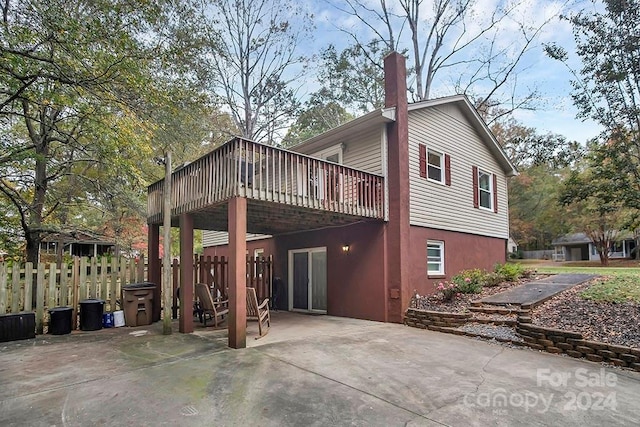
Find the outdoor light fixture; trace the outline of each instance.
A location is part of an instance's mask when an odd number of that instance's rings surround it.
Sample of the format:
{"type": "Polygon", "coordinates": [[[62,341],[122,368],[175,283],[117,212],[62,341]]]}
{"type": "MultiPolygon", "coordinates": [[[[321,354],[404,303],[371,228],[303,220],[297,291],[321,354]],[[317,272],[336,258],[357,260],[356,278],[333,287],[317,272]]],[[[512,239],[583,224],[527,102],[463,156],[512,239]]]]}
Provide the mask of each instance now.
{"type": "Polygon", "coordinates": [[[344,253],[348,253],[350,249],[350,246],[347,244],[343,244],[342,249],[342,250],[344,253]]]}

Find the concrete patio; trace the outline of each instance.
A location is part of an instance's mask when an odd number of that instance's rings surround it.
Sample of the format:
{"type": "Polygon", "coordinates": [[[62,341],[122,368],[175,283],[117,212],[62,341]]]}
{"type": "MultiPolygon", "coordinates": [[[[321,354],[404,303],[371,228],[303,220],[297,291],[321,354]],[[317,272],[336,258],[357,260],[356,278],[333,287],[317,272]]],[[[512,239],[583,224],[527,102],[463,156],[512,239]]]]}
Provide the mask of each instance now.
{"type": "Polygon", "coordinates": [[[268,335],[257,341],[257,325],[249,324],[246,350],[228,349],[226,331],[205,329],[196,324],[194,334],[160,335],[161,325],[74,333],[66,336],[41,336],[34,340],[0,343],[0,424],[37,426],[116,425],[316,426],[487,425],[639,425],[640,373],[609,368],[594,363],[398,325],[332,317],[279,312],[272,313],[273,325],[268,335]]]}

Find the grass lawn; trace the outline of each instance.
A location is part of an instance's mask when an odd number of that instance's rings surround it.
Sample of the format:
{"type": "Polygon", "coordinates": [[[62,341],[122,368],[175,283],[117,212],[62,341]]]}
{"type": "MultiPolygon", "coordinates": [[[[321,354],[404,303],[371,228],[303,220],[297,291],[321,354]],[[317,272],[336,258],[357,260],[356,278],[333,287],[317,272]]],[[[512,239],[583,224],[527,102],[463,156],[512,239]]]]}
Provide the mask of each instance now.
{"type": "Polygon", "coordinates": [[[601,267],[599,264],[594,266],[577,266],[565,264],[558,266],[553,266],[543,265],[539,266],[528,263],[522,263],[526,268],[534,268],[541,273],[551,273],[555,274],[564,273],[582,273],[595,274],[603,276],[601,280],[599,279],[586,290],[580,294],[581,298],[597,301],[616,302],[614,303],[631,302],[640,303],[640,267],[601,267]]]}

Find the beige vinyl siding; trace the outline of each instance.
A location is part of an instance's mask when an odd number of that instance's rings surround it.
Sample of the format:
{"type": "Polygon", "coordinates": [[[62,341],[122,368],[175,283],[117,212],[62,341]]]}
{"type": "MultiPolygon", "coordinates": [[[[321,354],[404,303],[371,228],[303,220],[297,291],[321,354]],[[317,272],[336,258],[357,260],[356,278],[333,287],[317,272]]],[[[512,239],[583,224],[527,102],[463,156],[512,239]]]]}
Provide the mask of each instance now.
{"type": "Polygon", "coordinates": [[[343,165],[380,175],[383,174],[382,168],[381,141],[383,128],[379,127],[373,127],[370,131],[361,134],[346,142],[346,147],[343,153],[343,165]]]}
{"type": "Polygon", "coordinates": [[[344,144],[342,152],[343,165],[371,173],[383,175],[381,148],[381,140],[383,133],[384,125],[373,126],[365,132],[360,133],[352,136],[347,139],[328,141],[319,149],[309,152],[304,151],[304,154],[314,157],[330,148],[340,144],[344,144]]]}
{"type": "Polygon", "coordinates": [[[506,175],[476,131],[471,127],[456,105],[446,105],[410,111],[409,119],[410,224],[414,225],[508,239],[509,230],[508,223],[508,204],[506,175]],[[418,144],[425,144],[427,147],[451,155],[451,186],[442,185],[420,177],[418,144]],[[473,187],[472,166],[476,166],[481,170],[494,174],[497,180],[498,213],[473,207],[473,187]]]}
{"type": "MultiPolygon", "coordinates": [[[[202,235],[202,246],[205,247],[224,245],[228,244],[228,232],[224,231],[217,231],[203,230],[202,235]]],[[[248,232],[246,241],[258,240],[271,237],[270,235],[254,234],[248,232]]]]}

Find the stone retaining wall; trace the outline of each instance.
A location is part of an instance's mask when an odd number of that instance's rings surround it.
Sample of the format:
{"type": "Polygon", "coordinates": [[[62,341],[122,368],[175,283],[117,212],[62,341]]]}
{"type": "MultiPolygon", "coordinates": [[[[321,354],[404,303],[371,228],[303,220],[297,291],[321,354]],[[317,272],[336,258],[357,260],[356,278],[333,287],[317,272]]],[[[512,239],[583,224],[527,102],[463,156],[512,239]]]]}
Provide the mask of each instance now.
{"type": "Polygon", "coordinates": [[[525,341],[526,345],[534,349],[541,350],[551,353],[566,354],[573,357],[580,358],[584,357],[592,362],[606,362],[618,366],[629,367],[640,372],[640,349],[592,341],[583,339],[582,333],[571,332],[519,322],[515,330],[525,341]]]}
{"type": "Polygon", "coordinates": [[[409,326],[417,327],[423,329],[435,327],[437,328],[446,327],[456,328],[465,325],[472,315],[469,313],[454,313],[431,311],[415,309],[409,308],[405,314],[404,323],[409,326]]]}
{"type": "MultiPolygon", "coordinates": [[[[517,345],[524,345],[534,349],[559,354],[566,354],[572,357],[583,358],[595,362],[606,362],[617,366],[628,367],[640,372],[640,349],[586,340],[583,337],[581,333],[533,325],[530,317],[520,311],[516,328],[516,333],[523,338],[524,343],[512,342],[517,345]]],[[[472,313],[454,313],[431,311],[409,308],[405,314],[404,323],[409,326],[459,335],[481,336],[450,328],[457,328],[472,320],[472,313]]]]}

